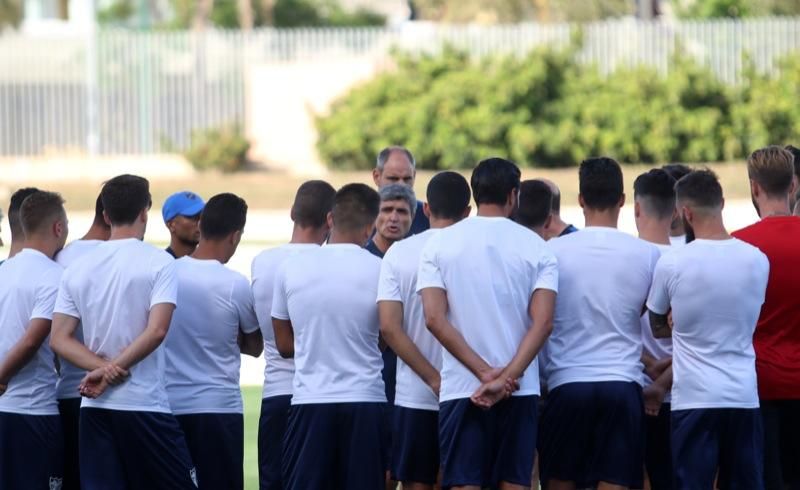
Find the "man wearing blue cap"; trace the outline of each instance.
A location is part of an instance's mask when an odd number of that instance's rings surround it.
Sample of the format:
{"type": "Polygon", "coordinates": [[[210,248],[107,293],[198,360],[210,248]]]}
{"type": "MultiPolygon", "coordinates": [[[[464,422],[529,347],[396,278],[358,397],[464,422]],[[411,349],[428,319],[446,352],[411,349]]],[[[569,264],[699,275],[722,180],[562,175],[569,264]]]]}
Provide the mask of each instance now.
{"type": "Polygon", "coordinates": [[[203,199],[195,193],[188,191],[182,191],[169,196],[162,207],[162,215],[165,223],[170,232],[171,239],[166,251],[176,259],[193,253],[199,242],[200,235],[199,224],[200,215],[205,205],[203,199]]]}

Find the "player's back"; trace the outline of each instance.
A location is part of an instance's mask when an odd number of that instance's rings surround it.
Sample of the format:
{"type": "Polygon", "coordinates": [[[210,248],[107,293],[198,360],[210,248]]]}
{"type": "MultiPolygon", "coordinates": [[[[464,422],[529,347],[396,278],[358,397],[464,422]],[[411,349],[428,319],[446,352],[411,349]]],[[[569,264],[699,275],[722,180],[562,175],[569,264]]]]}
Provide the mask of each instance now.
{"type": "MultiPolygon", "coordinates": [[[[49,258],[37,250],[24,249],[3,264],[3,271],[0,282],[0,361],[2,361],[25,334],[31,320],[36,318],[51,319],[53,305],[63,269],[49,258]]],[[[6,391],[0,398],[0,411],[7,411],[32,415],[44,415],[57,413],[55,394],[56,377],[52,351],[46,339],[37,351],[33,359],[27,363],[11,380],[6,391]]]]}
{"type": "Polygon", "coordinates": [[[225,409],[235,413],[241,412],[242,406],[239,384],[240,352],[237,340],[240,326],[244,329],[254,328],[256,323],[249,284],[246,278],[215,260],[200,260],[187,256],[176,260],[174,267],[178,286],[177,307],[173,315],[165,345],[167,390],[173,414],[212,412],[218,413],[225,409]]]}
{"type": "Polygon", "coordinates": [[[621,381],[642,382],[642,368],[640,360],[642,348],[640,319],[652,279],[652,273],[660,253],[656,246],[615,229],[607,227],[586,227],[582,231],[552,240],[549,244],[558,258],[559,268],[559,294],[556,300],[553,331],[548,342],[548,360],[545,369],[548,385],[551,389],[568,382],[621,381]]]}
{"type": "MultiPolygon", "coordinates": [[[[283,286],[275,290],[275,295],[283,295],[294,332],[295,342],[295,368],[293,404],[303,403],[372,402],[385,402],[384,386],[381,377],[382,360],[379,348],[379,321],[375,301],[381,261],[359,246],[351,244],[332,244],[288,259],[282,268],[283,286]]],[[[273,317],[277,307],[273,302],[273,317]]]]}
{"type": "MultiPolygon", "coordinates": [[[[97,246],[93,252],[78,259],[66,269],[56,310],[78,317],[81,321],[85,344],[93,352],[108,359],[114,359],[146,329],[151,307],[161,302],[174,302],[175,288],[172,266],[175,262],[167,253],[133,238],[105,242],[97,246]]],[[[131,375],[123,384],[111,388],[97,400],[84,399],[83,405],[123,410],[136,410],[169,411],[164,385],[164,367],[163,346],[159,346],[152,354],[143,359],[131,369],[131,375]]]]}

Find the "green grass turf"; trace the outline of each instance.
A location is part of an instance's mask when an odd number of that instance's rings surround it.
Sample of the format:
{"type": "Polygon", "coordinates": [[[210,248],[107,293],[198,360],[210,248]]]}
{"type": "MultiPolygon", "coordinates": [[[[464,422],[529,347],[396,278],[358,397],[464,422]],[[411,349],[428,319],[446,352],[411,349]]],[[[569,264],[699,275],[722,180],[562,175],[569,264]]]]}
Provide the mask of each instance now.
{"type": "Polygon", "coordinates": [[[245,490],[258,490],[258,454],[257,447],[258,425],[261,402],[262,386],[243,386],[242,391],[244,406],[244,486],[245,490]]]}

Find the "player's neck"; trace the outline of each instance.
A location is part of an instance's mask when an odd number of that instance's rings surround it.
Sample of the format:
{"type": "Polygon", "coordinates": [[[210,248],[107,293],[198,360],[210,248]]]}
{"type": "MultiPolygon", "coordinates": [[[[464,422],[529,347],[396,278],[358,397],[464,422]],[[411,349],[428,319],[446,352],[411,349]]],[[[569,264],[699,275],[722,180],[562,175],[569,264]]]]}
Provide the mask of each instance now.
{"type": "Polygon", "coordinates": [[[695,221],[692,225],[696,239],[709,240],[726,240],[731,238],[724,226],[721,215],[701,220],[695,221]]]}
{"type": "Polygon", "coordinates": [[[110,231],[108,228],[103,227],[99,225],[93,224],[87,232],[80,240],[99,240],[104,241],[109,239],[110,231]]]}
{"type": "Polygon", "coordinates": [[[216,260],[223,264],[227,263],[231,256],[227,246],[223,243],[217,241],[203,240],[201,240],[197,247],[193,252],[189,254],[192,258],[199,260],[216,260]]]}
{"type": "Polygon", "coordinates": [[[22,246],[23,249],[31,249],[36,250],[47,256],[51,259],[53,259],[58,249],[58,245],[49,240],[43,240],[36,237],[31,237],[26,239],[22,246]]]}
{"type": "Polygon", "coordinates": [[[788,198],[788,196],[784,199],[762,199],[757,202],[760,218],[763,219],[768,217],[781,216],[787,216],[791,215],[788,198]]]}
{"type": "Polygon", "coordinates": [[[111,240],[119,240],[135,238],[142,241],[144,237],[144,230],[142,227],[134,225],[123,225],[121,226],[112,226],[110,235],[108,239],[111,240]]]}
{"type": "Polygon", "coordinates": [[[603,227],[618,228],[619,208],[615,208],[603,210],[598,210],[590,208],[584,207],[583,211],[585,219],[585,226],[590,227],[603,227]]]}
{"type": "Polygon", "coordinates": [[[477,216],[482,217],[497,217],[508,218],[509,214],[505,205],[489,204],[479,204],[477,211],[477,216]]]}
{"type": "Polygon", "coordinates": [[[363,248],[367,240],[363,239],[363,234],[359,232],[345,233],[338,231],[334,228],[331,232],[330,237],[328,243],[333,245],[340,244],[351,244],[356,245],[363,248]]]}
{"type": "Polygon", "coordinates": [[[307,227],[303,227],[295,223],[293,229],[290,243],[295,244],[314,244],[321,245],[325,240],[325,235],[319,228],[307,227]]]}
{"type": "Polygon", "coordinates": [[[638,224],[639,228],[639,238],[651,243],[665,245],[670,245],[670,228],[669,223],[660,222],[656,220],[641,219],[638,224]]]}
{"type": "Polygon", "coordinates": [[[11,258],[15,255],[19,253],[24,247],[24,245],[22,241],[15,241],[13,239],[9,246],[9,253],[7,258],[11,258]]]}
{"type": "Polygon", "coordinates": [[[548,230],[552,230],[553,236],[560,236],[569,225],[568,223],[564,222],[558,214],[553,214],[551,220],[548,230]]]}
{"type": "Polygon", "coordinates": [[[438,218],[433,215],[432,214],[429,218],[430,225],[430,229],[440,229],[445,228],[452,225],[456,223],[456,221],[452,219],[438,218]]]}

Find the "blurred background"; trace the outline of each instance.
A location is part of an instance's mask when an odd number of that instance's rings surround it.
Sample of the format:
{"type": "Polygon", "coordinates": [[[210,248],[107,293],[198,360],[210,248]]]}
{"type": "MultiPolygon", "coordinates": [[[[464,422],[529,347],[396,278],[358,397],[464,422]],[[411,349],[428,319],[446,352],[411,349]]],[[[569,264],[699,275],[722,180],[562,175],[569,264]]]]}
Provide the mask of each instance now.
{"type": "MultiPolygon", "coordinates": [[[[725,219],[731,230],[755,221],[743,161],[752,150],[770,144],[800,144],[800,0],[0,0],[0,206],[7,209],[9,196],[17,187],[33,185],[60,192],[67,200],[73,239],[82,235],[90,223],[93,204],[103,181],[119,173],[136,173],[150,178],[155,203],[146,240],[165,247],[170,237],[156,208],[173,192],[190,189],[206,198],[223,191],[239,193],[251,206],[243,244],[230,266],[249,276],[249,263],[260,250],[288,240],[292,228],[287,213],[296,188],[305,178],[325,178],[336,186],[353,181],[369,182],[377,151],[392,143],[407,146],[416,156],[419,172],[415,188],[420,197],[432,173],[443,168],[468,172],[479,159],[492,155],[508,156],[524,168],[524,177],[547,177],[561,185],[564,219],[581,227],[584,221],[577,205],[577,164],[588,155],[610,155],[625,164],[626,185],[647,168],[672,161],[712,167],[721,176],[727,199],[725,219]]],[[[255,428],[263,364],[247,361],[242,372],[248,411],[248,488],[255,488],[255,428]]],[[[634,233],[632,210],[624,211],[621,228],[634,233]]],[[[2,222],[0,236],[9,243],[7,224],[2,222]]]]}

